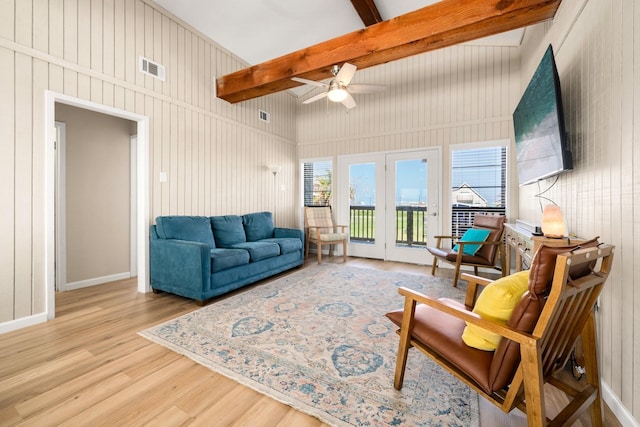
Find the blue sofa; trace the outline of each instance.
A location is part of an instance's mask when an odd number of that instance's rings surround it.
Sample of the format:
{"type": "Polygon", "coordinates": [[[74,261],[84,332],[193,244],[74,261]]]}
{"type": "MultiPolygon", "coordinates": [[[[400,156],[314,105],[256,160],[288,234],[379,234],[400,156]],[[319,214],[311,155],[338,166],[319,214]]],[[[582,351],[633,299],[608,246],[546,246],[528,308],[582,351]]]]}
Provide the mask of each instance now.
{"type": "Polygon", "coordinates": [[[302,230],[274,227],[272,215],[269,211],[242,215],[232,215],[208,217],[200,216],[161,216],[156,218],[156,224],[150,227],[150,274],[151,286],[154,292],[163,291],[193,299],[201,306],[206,300],[303,264],[303,250],[304,234],[302,230]]]}

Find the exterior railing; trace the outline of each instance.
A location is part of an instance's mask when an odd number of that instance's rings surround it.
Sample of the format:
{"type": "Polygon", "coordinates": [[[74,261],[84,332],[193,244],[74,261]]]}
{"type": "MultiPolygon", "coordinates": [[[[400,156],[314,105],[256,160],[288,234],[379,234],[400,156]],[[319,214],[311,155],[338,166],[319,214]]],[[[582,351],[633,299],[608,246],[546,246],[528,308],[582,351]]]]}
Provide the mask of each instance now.
{"type": "MultiPolygon", "coordinates": [[[[425,218],[427,211],[427,206],[396,206],[396,244],[410,246],[425,246],[428,234],[425,218]]],[[[350,240],[360,243],[373,243],[375,239],[375,206],[350,206],[350,240]]],[[[474,215],[478,213],[505,214],[505,209],[501,207],[466,207],[452,206],[452,235],[460,236],[473,225],[474,215]]]]}

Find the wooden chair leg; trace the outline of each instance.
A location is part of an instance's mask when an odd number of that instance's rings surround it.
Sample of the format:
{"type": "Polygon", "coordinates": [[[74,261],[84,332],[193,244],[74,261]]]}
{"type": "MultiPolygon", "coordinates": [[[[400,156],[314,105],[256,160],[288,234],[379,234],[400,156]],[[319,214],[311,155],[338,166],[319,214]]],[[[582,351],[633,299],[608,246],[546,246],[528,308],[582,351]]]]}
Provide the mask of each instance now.
{"type": "Polygon", "coordinates": [[[308,238],[305,243],[305,253],[304,258],[306,259],[308,258],[309,248],[310,243],[308,238]]]}
{"type": "Polygon", "coordinates": [[[333,256],[334,246],[336,245],[332,244],[329,244],[329,256],[333,256]]]}
{"type": "Polygon", "coordinates": [[[347,263],[347,242],[345,239],[343,242],[343,262],[347,263]]]}
{"type": "Polygon", "coordinates": [[[595,321],[593,311],[590,314],[582,332],[582,339],[585,361],[585,371],[587,383],[594,387],[596,391],[596,396],[594,401],[590,406],[591,425],[594,427],[601,427],[603,423],[599,368],[597,360],[596,336],[595,321]]]}
{"type": "Polygon", "coordinates": [[[544,392],[544,382],[542,372],[542,358],[537,343],[533,342],[528,345],[521,345],[521,365],[523,369],[524,386],[526,406],[527,423],[529,427],[541,427],[547,425],[544,392]]]}
{"type": "Polygon", "coordinates": [[[432,276],[435,276],[436,269],[437,269],[438,260],[434,255],[434,258],[431,271],[432,276]]]}
{"type": "Polygon", "coordinates": [[[453,287],[457,287],[458,280],[459,278],[461,266],[458,262],[455,267],[454,277],[453,282],[453,287]]]}
{"type": "Polygon", "coordinates": [[[415,311],[416,301],[406,297],[404,307],[402,325],[400,333],[400,337],[394,381],[394,389],[399,390],[402,388],[408,353],[411,346],[410,339],[413,328],[415,311]]]}
{"type": "Polygon", "coordinates": [[[317,243],[317,258],[318,264],[321,264],[322,250],[322,244],[319,240],[317,243]]]}

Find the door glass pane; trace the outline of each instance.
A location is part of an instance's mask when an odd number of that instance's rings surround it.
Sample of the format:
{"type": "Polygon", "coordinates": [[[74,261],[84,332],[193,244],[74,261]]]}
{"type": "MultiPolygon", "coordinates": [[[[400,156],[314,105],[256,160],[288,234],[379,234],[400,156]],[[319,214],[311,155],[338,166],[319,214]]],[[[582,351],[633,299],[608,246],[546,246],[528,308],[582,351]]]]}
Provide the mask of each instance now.
{"type": "Polygon", "coordinates": [[[395,202],[396,232],[395,243],[396,247],[419,248],[425,248],[427,235],[425,216],[427,209],[427,180],[428,164],[426,159],[410,159],[408,160],[397,160],[395,164],[396,175],[395,180],[395,202]]]}
{"type": "Polygon", "coordinates": [[[375,191],[376,187],[375,176],[375,163],[349,164],[350,234],[351,243],[371,244],[375,242],[375,191]]]}

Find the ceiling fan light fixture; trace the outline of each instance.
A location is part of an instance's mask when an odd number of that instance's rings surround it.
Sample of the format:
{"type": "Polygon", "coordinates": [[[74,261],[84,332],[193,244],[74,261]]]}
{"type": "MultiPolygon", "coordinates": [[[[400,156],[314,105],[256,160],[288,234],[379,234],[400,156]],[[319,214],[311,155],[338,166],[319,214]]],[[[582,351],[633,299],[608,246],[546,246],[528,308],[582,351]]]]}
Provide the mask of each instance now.
{"type": "Polygon", "coordinates": [[[327,97],[333,102],[340,102],[344,101],[347,97],[348,95],[347,91],[343,88],[337,88],[329,91],[327,97]]]}

